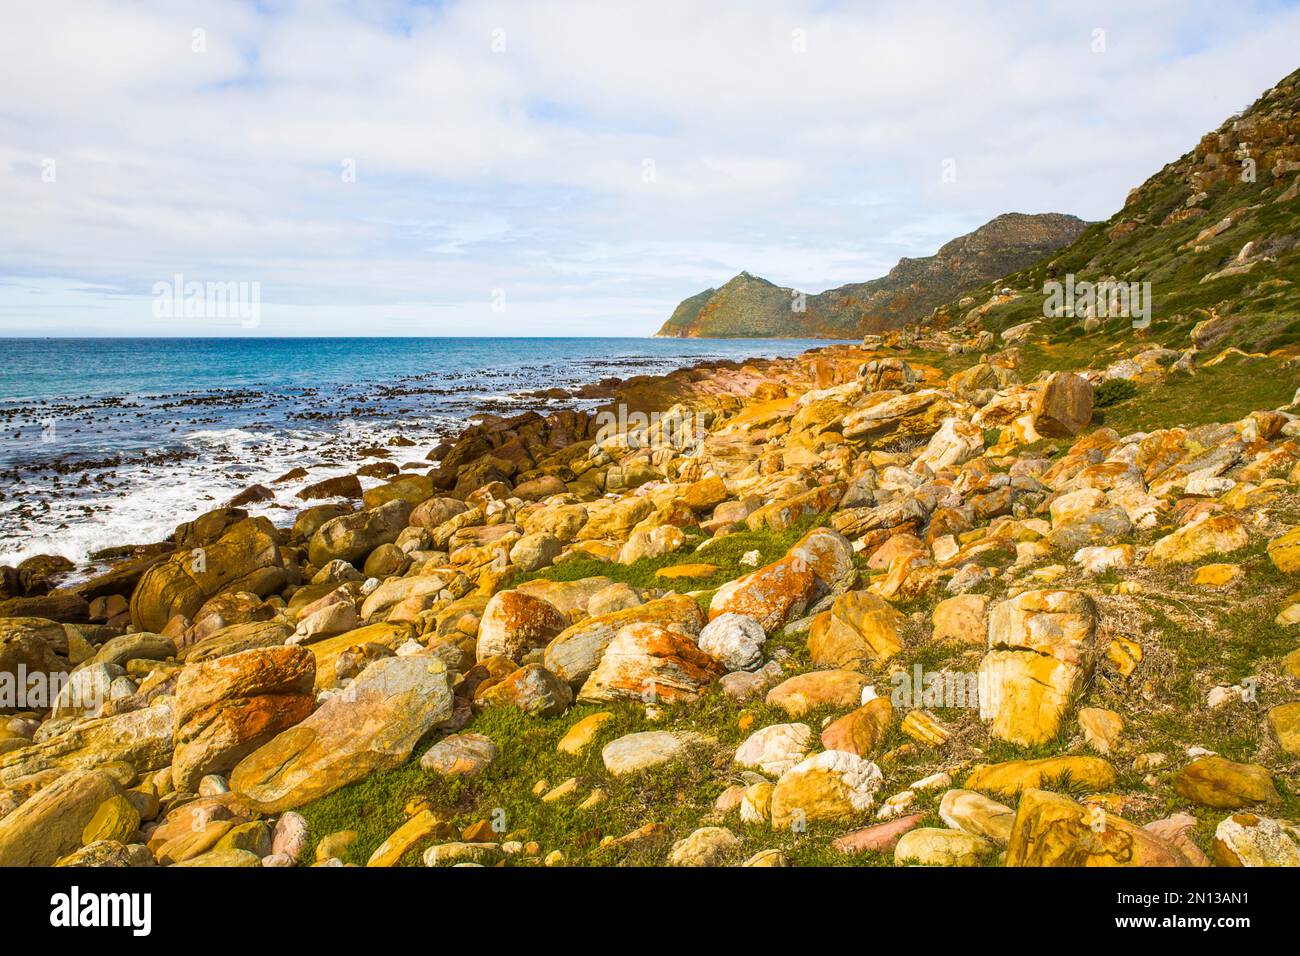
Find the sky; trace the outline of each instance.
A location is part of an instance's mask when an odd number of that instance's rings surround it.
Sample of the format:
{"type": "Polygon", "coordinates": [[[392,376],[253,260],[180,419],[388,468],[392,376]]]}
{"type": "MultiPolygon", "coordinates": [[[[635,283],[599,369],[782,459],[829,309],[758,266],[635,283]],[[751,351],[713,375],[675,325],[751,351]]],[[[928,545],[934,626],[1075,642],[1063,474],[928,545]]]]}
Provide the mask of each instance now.
{"type": "Polygon", "coordinates": [[[1300,1],[1050,3],[1022,0],[944,2],[564,2],[129,2],[0,0],[0,335],[652,335],[680,300],[745,270],[808,292],[881,276],[902,256],[922,256],[1003,212],[1067,212],[1092,220],[1111,217],[1128,192],[1300,64],[1300,1]]]}

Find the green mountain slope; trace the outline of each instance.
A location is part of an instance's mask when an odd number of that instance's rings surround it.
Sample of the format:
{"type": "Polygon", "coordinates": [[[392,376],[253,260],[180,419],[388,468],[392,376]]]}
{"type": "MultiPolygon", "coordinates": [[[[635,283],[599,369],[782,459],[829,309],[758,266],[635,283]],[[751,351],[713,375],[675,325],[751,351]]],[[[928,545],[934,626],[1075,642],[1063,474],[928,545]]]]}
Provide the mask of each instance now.
{"type": "Polygon", "coordinates": [[[1193,149],[1131,191],[1123,207],[1107,221],[1090,226],[1077,240],[1053,255],[941,307],[927,323],[1002,331],[1027,322],[1038,322],[1027,334],[1052,345],[1088,335],[1100,344],[1128,339],[1175,348],[1221,349],[1230,346],[1263,352],[1300,345],[1300,70],[1263,94],[1252,106],[1202,138],[1193,149]],[[1133,315],[1044,315],[1047,282],[1091,282],[1150,283],[1150,326],[1134,328],[1133,315]]]}
{"type": "Polygon", "coordinates": [[[1010,213],[998,217],[973,232],[948,242],[934,256],[903,259],[884,277],[808,295],[743,272],[718,289],[710,289],[684,300],[660,330],[658,336],[691,337],[806,337],[855,338],[863,334],[897,328],[927,316],[936,306],[997,277],[1029,265],[1077,238],[1088,225],[1076,217],[1053,213],[1033,215],[1010,213]]]}

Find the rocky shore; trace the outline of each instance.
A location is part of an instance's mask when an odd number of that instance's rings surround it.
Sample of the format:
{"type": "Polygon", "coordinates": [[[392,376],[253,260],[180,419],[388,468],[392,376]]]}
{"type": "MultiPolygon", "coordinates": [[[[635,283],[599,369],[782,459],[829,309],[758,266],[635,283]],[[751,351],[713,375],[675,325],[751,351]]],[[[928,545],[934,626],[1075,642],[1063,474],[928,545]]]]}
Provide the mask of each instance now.
{"type": "Polygon", "coordinates": [[[1255,407],[1224,420],[1186,426],[1163,396],[1235,368],[1248,381],[1266,360],[1295,381],[1297,356],[1171,349],[1132,339],[1079,363],[1050,348],[1031,352],[1026,331],[959,328],[891,334],[786,359],[717,364],[623,382],[603,409],[487,418],[405,470],[385,466],[382,447],[355,474],[322,482],[290,472],[303,505],[287,528],[246,512],[267,490],[256,486],[158,541],[102,554],[94,574],[50,555],[0,569],[0,866],[613,865],[1300,866],[1300,406],[1255,407]]]}

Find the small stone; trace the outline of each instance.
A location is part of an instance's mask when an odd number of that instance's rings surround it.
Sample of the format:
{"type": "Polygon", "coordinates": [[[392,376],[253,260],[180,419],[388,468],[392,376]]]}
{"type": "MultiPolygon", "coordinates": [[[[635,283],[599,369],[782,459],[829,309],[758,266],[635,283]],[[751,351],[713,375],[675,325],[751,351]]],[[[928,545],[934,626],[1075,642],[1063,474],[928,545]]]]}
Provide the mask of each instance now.
{"type": "Polygon", "coordinates": [[[577,778],[570,777],[550,790],[541,797],[542,802],[547,803],[552,803],[570,796],[574,794],[578,788],[578,783],[577,778]]]}
{"type": "Polygon", "coordinates": [[[1213,845],[1214,860],[1221,866],[1256,867],[1300,867],[1300,828],[1292,823],[1241,811],[1221,821],[1216,828],[1213,845]]]}
{"type": "Polygon", "coordinates": [[[940,802],[939,816],[948,826],[985,838],[1000,846],[1006,846],[1009,840],[1016,811],[973,790],[953,789],[946,792],[940,802]]]}
{"type": "Polygon", "coordinates": [[[905,717],[901,725],[901,729],[906,735],[919,743],[932,747],[939,747],[948,740],[951,731],[928,711],[917,709],[909,712],[905,717]]]}
{"type": "Polygon", "coordinates": [[[410,818],[384,840],[372,854],[366,864],[367,867],[391,867],[396,865],[408,850],[424,840],[434,837],[445,839],[454,834],[454,829],[445,821],[440,819],[430,810],[423,810],[410,818]]]}
{"type": "Polygon", "coordinates": [[[448,776],[471,776],[488,768],[498,755],[498,749],[489,737],[474,733],[453,734],[438,742],[425,753],[420,761],[420,767],[448,776]]]}
{"type": "Polygon", "coordinates": [[[812,731],[808,725],[800,723],[788,723],[768,726],[750,735],[738,748],[735,755],[735,761],[739,766],[753,768],[770,777],[778,777],[806,758],[811,747],[812,731]]]}
{"type": "Polygon", "coordinates": [[[992,845],[978,836],[962,831],[937,828],[916,828],[903,835],[895,847],[894,858],[896,866],[915,864],[937,866],[978,866],[985,855],[992,851],[992,845]]]}
{"type": "Polygon", "coordinates": [[[904,834],[918,826],[925,815],[918,813],[900,817],[889,821],[853,831],[833,841],[832,848],[842,853],[854,853],[867,851],[884,853],[893,849],[904,834]]]}
{"type": "Polygon", "coordinates": [[[712,743],[709,739],[698,734],[687,732],[649,731],[626,735],[615,740],[605,746],[602,751],[602,760],[607,771],[616,776],[625,775],[684,758],[691,748],[712,743]]]}
{"type": "Polygon", "coordinates": [[[704,867],[721,865],[725,859],[737,850],[741,844],[740,839],[728,829],[720,827],[705,827],[696,830],[684,839],[674,844],[668,858],[669,865],[674,866],[704,867]]]}
{"type": "Polygon", "coordinates": [[[1195,760],[1174,776],[1173,785],[1175,792],[1186,800],[1206,806],[1229,809],[1235,809],[1257,803],[1278,803],[1281,799],[1267,770],[1260,765],[1237,763],[1218,756],[1209,756],[1195,760]]]}
{"type": "Polygon", "coordinates": [[[575,723],[564,735],[557,744],[557,751],[573,755],[578,755],[592,743],[599,732],[600,727],[607,721],[613,719],[613,713],[603,711],[588,715],[575,723]]]}
{"type": "Polygon", "coordinates": [[[1081,708],[1078,714],[1080,728],[1088,745],[1101,754],[1108,754],[1118,741],[1124,725],[1121,716],[1114,711],[1098,708],[1081,708]]]}

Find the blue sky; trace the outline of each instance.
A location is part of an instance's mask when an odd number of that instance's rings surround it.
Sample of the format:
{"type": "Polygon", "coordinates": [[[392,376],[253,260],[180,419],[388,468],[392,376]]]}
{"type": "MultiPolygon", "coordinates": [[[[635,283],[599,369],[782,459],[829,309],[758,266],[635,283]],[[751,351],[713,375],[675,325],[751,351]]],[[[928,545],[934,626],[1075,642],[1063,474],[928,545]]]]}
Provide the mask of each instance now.
{"type": "Polygon", "coordinates": [[[9,3],[0,27],[0,335],[652,334],[680,299],[746,270],[809,291],[882,275],[901,255],[920,256],[1002,212],[1063,211],[1098,220],[1112,215],[1128,191],[1300,64],[1300,4],[1275,2],[925,3],[692,2],[402,3],[9,3]],[[160,317],[154,290],[177,274],[196,282],[257,284],[260,307],[255,323],[224,316],[160,317]]]}

